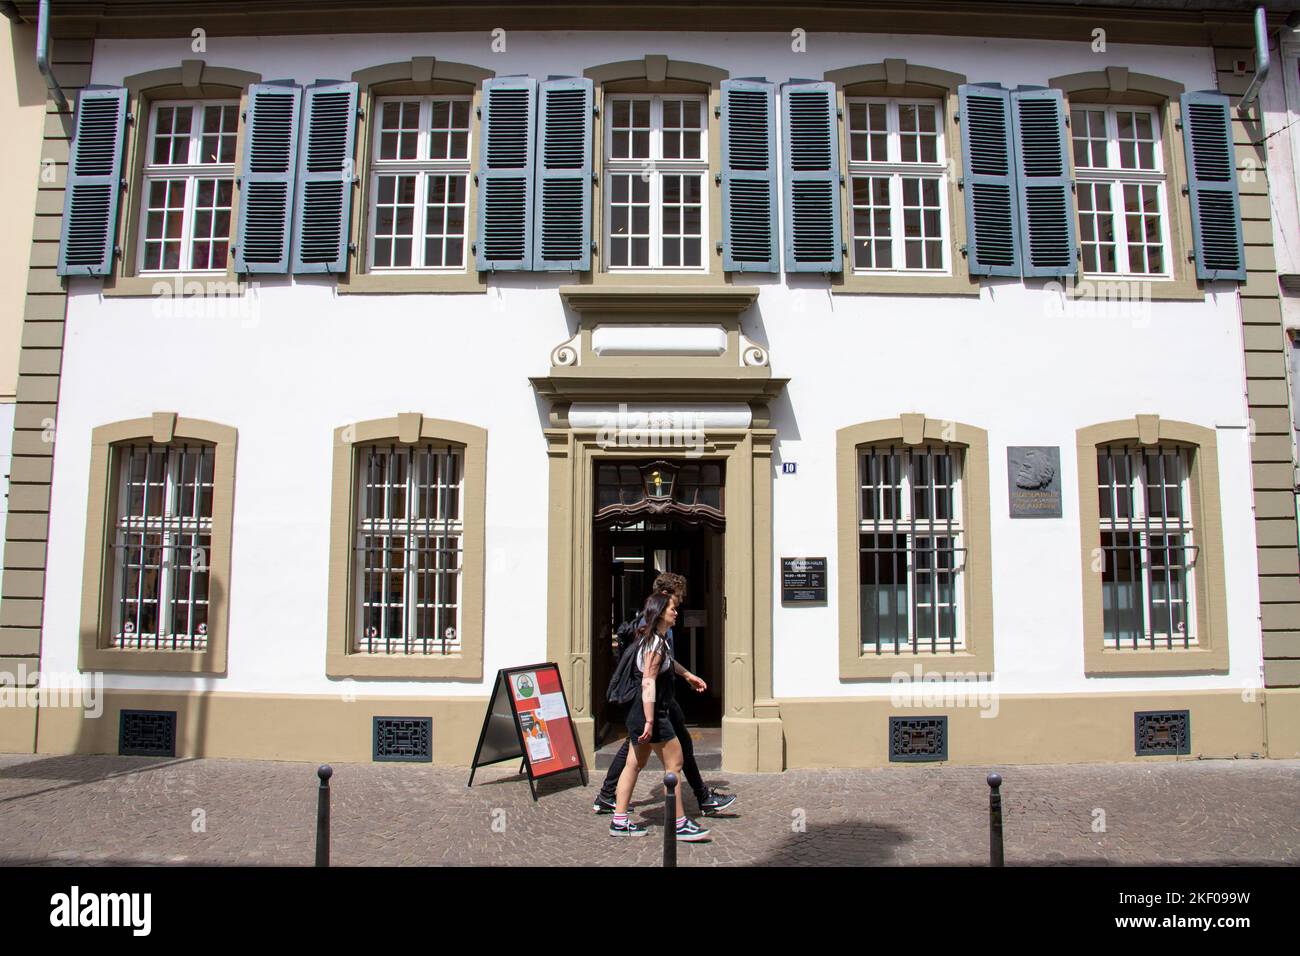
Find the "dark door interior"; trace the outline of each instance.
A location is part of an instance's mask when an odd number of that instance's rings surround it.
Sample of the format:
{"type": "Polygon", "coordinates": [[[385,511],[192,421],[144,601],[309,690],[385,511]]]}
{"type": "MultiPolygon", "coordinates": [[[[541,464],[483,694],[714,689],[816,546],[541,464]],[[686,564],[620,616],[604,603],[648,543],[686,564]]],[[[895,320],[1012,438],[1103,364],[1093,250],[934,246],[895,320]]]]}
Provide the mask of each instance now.
{"type": "MultiPolygon", "coordinates": [[[[698,514],[673,514],[668,508],[656,516],[623,512],[603,519],[599,511],[594,526],[593,557],[593,696],[598,745],[623,735],[623,713],[605,703],[605,691],[616,660],[613,649],[614,635],[620,623],[638,616],[658,573],[670,570],[687,578],[687,593],[673,633],[677,659],[709,685],[704,694],[693,691],[679,678],[674,689],[690,724],[719,726],[722,712],[723,560],[723,532],[719,515],[702,521],[698,514]]],[[[715,509],[721,511],[720,487],[715,509]]],[[[717,485],[721,484],[720,469],[716,474],[717,485]]]]}

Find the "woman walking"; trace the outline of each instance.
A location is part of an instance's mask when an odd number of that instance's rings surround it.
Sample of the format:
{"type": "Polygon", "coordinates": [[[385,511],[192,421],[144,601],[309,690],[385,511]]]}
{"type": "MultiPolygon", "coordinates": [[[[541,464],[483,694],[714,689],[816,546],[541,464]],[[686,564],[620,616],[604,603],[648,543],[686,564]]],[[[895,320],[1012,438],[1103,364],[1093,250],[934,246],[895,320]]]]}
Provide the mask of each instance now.
{"type": "MultiPolygon", "coordinates": [[[[658,755],[666,771],[682,776],[683,752],[669,718],[669,706],[673,696],[673,664],[670,646],[664,636],[676,620],[675,603],[670,595],[656,592],[647,599],[635,634],[636,646],[635,670],[641,684],[641,699],[630,706],[626,720],[633,759],[626,764],[618,782],[615,812],[610,828],[611,836],[643,836],[647,832],[645,828],[629,820],[627,812],[640,771],[644,768],[652,751],[658,755]]],[[[683,809],[682,789],[679,785],[676,794],[676,838],[681,841],[694,842],[707,838],[709,832],[686,817],[683,809]]]]}

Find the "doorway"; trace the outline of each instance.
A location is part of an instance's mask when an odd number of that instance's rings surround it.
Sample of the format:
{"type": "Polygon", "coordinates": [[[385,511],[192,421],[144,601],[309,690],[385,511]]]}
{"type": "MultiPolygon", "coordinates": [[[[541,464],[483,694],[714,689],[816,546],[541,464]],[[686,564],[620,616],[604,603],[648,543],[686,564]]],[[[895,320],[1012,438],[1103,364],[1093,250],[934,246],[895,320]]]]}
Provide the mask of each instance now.
{"type": "Polygon", "coordinates": [[[615,634],[619,625],[638,616],[656,576],[664,571],[680,574],[687,580],[687,593],[674,630],[676,659],[709,685],[704,693],[693,692],[679,679],[675,692],[690,725],[719,727],[723,700],[724,567],[723,462],[674,462],[670,461],[596,463],[596,513],[593,517],[593,597],[592,702],[597,746],[625,734],[622,709],[606,703],[605,692],[616,662],[615,634]]]}

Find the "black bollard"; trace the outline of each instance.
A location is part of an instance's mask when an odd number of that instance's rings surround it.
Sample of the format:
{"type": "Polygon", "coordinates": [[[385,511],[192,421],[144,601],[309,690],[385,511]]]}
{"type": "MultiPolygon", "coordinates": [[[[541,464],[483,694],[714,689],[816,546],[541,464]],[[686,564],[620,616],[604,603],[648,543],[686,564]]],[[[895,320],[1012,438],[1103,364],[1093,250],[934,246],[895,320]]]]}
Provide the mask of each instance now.
{"type": "Polygon", "coordinates": [[[669,772],[664,776],[665,792],[665,807],[664,852],[663,863],[664,867],[676,867],[676,790],[679,781],[675,773],[669,772]]]}
{"type": "Polygon", "coordinates": [[[990,773],[987,778],[987,782],[990,788],[990,802],[989,806],[990,824],[990,867],[1004,867],[1002,808],[1000,790],[1002,779],[998,773],[990,773]]]}
{"type": "Polygon", "coordinates": [[[330,851],[330,779],[334,770],[328,765],[323,765],[318,768],[317,774],[319,778],[317,818],[316,851],[315,867],[329,867],[330,851]]]}

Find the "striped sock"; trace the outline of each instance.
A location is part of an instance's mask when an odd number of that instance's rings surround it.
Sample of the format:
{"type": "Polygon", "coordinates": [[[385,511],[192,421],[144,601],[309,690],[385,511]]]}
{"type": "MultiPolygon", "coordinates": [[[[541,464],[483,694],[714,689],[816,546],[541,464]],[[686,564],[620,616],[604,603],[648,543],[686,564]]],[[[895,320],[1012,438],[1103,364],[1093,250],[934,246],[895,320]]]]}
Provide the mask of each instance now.
{"type": "Polygon", "coordinates": [[[628,813],[615,813],[613,817],[613,823],[617,826],[625,826],[628,821],[628,813]]]}
{"type": "Polygon", "coordinates": [[[679,828],[683,826],[687,821],[687,816],[682,816],[677,818],[676,822],[676,826],[679,828]]]}

